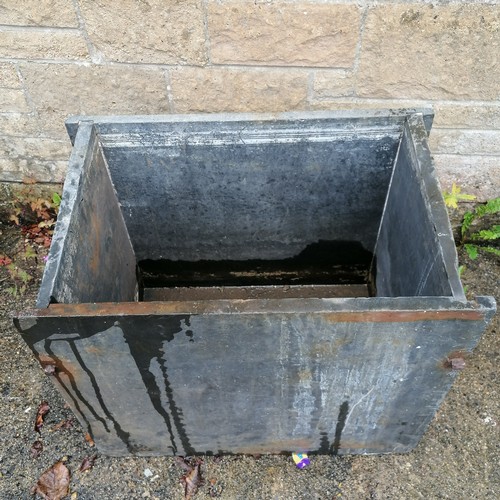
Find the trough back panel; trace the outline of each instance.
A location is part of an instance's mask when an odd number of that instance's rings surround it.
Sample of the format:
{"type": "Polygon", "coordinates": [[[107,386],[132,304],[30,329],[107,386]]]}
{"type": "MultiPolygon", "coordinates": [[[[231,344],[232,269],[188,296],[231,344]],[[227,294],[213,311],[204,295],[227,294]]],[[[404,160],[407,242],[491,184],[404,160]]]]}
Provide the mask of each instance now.
{"type": "Polygon", "coordinates": [[[401,125],[393,123],[377,128],[364,122],[332,120],[300,121],[160,124],[130,131],[111,131],[98,127],[104,151],[137,259],[208,260],[284,259],[296,256],[308,245],[320,241],[360,241],[366,250],[373,251],[380,219],[401,131],[401,125]]]}

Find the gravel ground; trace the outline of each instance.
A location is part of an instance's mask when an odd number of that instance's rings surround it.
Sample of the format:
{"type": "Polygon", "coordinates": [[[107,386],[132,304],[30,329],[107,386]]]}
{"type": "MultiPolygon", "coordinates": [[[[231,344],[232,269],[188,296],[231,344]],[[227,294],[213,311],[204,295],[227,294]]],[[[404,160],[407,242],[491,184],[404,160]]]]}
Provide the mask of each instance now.
{"type": "MultiPolygon", "coordinates": [[[[499,318],[497,314],[461,373],[417,448],[412,453],[377,456],[353,456],[345,457],[315,456],[307,469],[297,470],[289,456],[239,456],[203,457],[202,472],[205,481],[194,498],[249,499],[393,499],[433,498],[466,499],[495,499],[500,497],[500,420],[499,371],[500,353],[499,318]]],[[[40,275],[40,266],[29,271],[37,275],[24,294],[15,298],[7,292],[8,282],[4,274],[0,286],[2,306],[0,345],[0,499],[31,499],[30,490],[44,471],[63,458],[71,472],[70,499],[184,499],[184,491],[180,479],[185,472],[170,458],[140,458],[120,459],[103,457],[86,442],[83,431],[75,420],[71,428],[53,429],[57,424],[73,417],[13,327],[8,313],[33,305],[40,275]],[[50,409],[40,436],[33,429],[37,408],[42,400],[49,401],[50,409]],[[83,459],[95,454],[97,458],[93,469],[83,472],[78,470],[83,459]],[[43,441],[43,450],[38,458],[32,458],[31,447],[35,440],[43,441]]],[[[468,263],[463,278],[470,295],[493,295],[500,303],[500,260],[493,256],[482,256],[476,261],[470,261],[461,253],[460,260],[468,263]]],[[[12,228],[4,223],[0,226],[0,254],[10,254],[21,241],[12,228]]]]}

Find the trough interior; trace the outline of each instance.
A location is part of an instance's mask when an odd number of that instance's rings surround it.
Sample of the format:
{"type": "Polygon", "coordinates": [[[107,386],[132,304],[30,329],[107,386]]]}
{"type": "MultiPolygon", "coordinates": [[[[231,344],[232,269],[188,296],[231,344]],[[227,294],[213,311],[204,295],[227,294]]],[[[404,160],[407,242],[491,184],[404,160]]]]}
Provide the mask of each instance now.
{"type": "Polygon", "coordinates": [[[66,230],[64,246],[54,250],[63,254],[52,292],[52,302],[90,302],[219,298],[451,295],[446,272],[412,146],[411,133],[406,122],[340,124],[312,120],[308,123],[230,123],[217,127],[211,123],[157,124],[141,129],[100,126],[89,129],[87,158],[71,211],[71,221],[66,230]]]}

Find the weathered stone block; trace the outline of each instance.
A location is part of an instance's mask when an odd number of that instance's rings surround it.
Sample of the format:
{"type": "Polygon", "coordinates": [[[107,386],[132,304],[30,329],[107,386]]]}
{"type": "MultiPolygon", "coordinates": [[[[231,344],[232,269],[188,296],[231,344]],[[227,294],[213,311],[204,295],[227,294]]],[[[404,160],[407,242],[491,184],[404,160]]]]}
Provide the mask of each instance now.
{"type": "Polygon", "coordinates": [[[34,137],[38,135],[40,131],[38,120],[32,113],[2,113],[0,116],[0,135],[5,136],[30,136],[34,137]]]}
{"type": "Polygon", "coordinates": [[[105,0],[98,3],[92,0],[82,0],[80,4],[88,34],[96,49],[107,59],[113,61],[170,64],[184,63],[189,64],[202,64],[206,62],[206,52],[202,0],[189,0],[170,2],[155,0],[140,2],[133,0],[118,1],[114,0],[105,0]]]}
{"type": "MultiPolygon", "coordinates": [[[[422,101],[396,99],[392,100],[388,99],[369,99],[369,100],[353,97],[345,97],[335,98],[335,96],[330,96],[322,99],[312,100],[310,107],[314,110],[326,110],[349,109],[385,109],[422,108],[423,104],[422,101]]],[[[430,103],[425,105],[430,108],[430,103]]]]}
{"type": "Polygon", "coordinates": [[[479,130],[451,129],[440,129],[434,128],[430,134],[429,143],[431,150],[437,154],[441,153],[446,154],[453,154],[472,155],[476,154],[485,155],[500,155],[500,131],[479,130]]]}
{"type": "Polygon", "coordinates": [[[179,68],[171,72],[171,81],[175,112],[200,112],[247,111],[270,112],[300,109],[304,109],[306,105],[307,93],[307,73],[299,70],[253,70],[218,68],[203,69],[189,68],[179,68]]]}
{"type": "Polygon", "coordinates": [[[34,162],[38,160],[67,160],[71,151],[71,143],[68,141],[62,141],[44,138],[14,137],[0,137],[0,157],[7,157],[14,160],[23,158],[27,160],[33,160],[34,162]]]}
{"type": "Polygon", "coordinates": [[[68,112],[51,109],[45,109],[37,111],[37,118],[40,130],[43,131],[44,136],[61,140],[66,140],[67,136],[67,133],[65,125],[65,121],[68,117],[68,112]]]}
{"type": "Polygon", "coordinates": [[[496,156],[469,156],[437,154],[434,158],[439,179],[443,189],[450,190],[453,183],[459,185],[465,193],[477,195],[479,201],[483,201],[499,196],[500,164],[500,157],[496,156]]]}
{"type": "Polygon", "coordinates": [[[170,111],[166,94],[166,85],[163,71],[135,67],[88,65],[22,63],[20,68],[30,95],[38,112],[61,113],[63,117],[73,114],[96,114],[165,113],[170,111]]]}
{"type": "Polygon", "coordinates": [[[0,137],[0,180],[17,182],[22,181],[25,177],[44,182],[61,182],[64,178],[67,161],[71,151],[71,142],[37,137],[5,137],[0,137]]]}
{"type": "Polygon", "coordinates": [[[65,174],[67,166],[67,160],[63,161],[57,161],[35,159],[36,161],[24,158],[19,158],[13,159],[0,157],[0,180],[10,182],[22,182],[26,177],[41,182],[55,182],[59,183],[64,181],[65,174]]]}
{"type": "Polygon", "coordinates": [[[352,96],[355,92],[355,79],[352,72],[344,70],[320,70],[314,72],[313,87],[313,98],[320,98],[318,99],[352,96]]]}
{"type": "Polygon", "coordinates": [[[500,129],[500,105],[493,105],[483,104],[478,105],[466,104],[466,105],[458,103],[456,105],[450,104],[445,104],[437,102],[434,106],[435,114],[434,124],[436,127],[457,128],[499,129],[500,129]]]}
{"type": "Polygon", "coordinates": [[[225,64],[342,67],[351,67],[354,62],[356,47],[359,35],[360,9],[355,5],[321,4],[306,2],[295,4],[281,1],[263,4],[233,1],[220,3],[211,1],[208,6],[208,28],[210,37],[211,59],[214,63],[225,64]]]}
{"type": "Polygon", "coordinates": [[[80,60],[89,59],[88,51],[86,43],[82,35],[76,31],[56,31],[36,30],[30,29],[25,31],[13,30],[0,30],[0,57],[15,58],[42,59],[57,59],[80,60]]]}
{"type": "Polygon", "coordinates": [[[0,63],[0,87],[7,88],[20,88],[20,83],[18,75],[14,64],[4,63],[0,63]]]}
{"type": "Polygon", "coordinates": [[[0,88],[0,110],[3,112],[19,112],[21,113],[30,111],[25,95],[21,89],[0,88]]]}
{"type": "Polygon", "coordinates": [[[72,0],[3,0],[0,5],[0,24],[9,25],[20,25],[24,26],[29,25],[41,26],[74,27],[78,26],[77,20],[72,0]]]}
{"type": "Polygon", "coordinates": [[[357,91],[360,96],[435,99],[498,99],[500,95],[499,79],[500,69],[500,9],[495,5],[463,3],[434,6],[430,4],[379,5],[369,11],[364,32],[357,91]]]}

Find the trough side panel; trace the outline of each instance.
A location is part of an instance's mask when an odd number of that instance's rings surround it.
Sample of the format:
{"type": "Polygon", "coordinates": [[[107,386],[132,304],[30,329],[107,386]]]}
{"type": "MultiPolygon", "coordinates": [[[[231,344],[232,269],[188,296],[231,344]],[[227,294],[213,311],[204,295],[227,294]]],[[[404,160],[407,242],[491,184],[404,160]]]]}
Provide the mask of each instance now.
{"type": "Polygon", "coordinates": [[[410,129],[405,128],[393,173],[375,250],[376,276],[376,292],[378,297],[451,296],[452,294],[440,244],[423,184],[422,175],[429,175],[429,164],[419,162],[416,156],[410,129]]]}
{"type": "Polygon", "coordinates": [[[98,137],[91,153],[91,160],[85,162],[76,199],[74,203],[72,216],[67,229],[68,234],[63,247],[55,249],[61,253],[61,262],[55,282],[53,294],[53,299],[58,302],[67,303],[102,302],[108,301],[125,302],[135,300],[137,291],[136,268],[135,256],[100,146],[98,137]]]}
{"type": "Polygon", "coordinates": [[[67,174],[64,184],[62,199],[47,261],[37,300],[37,307],[46,308],[55,298],[58,292],[56,283],[60,278],[65,245],[71,237],[70,229],[75,226],[75,208],[81,195],[83,173],[87,168],[93,157],[94,152],[97,147],[97,143],[92,121],[80,122],[78,132],[73,139],[73,147],[69,161],[67,174]]]}
{"type": "Polygon", "coordinates": [[[458,269],[458,257],[449,217],[443,197],[442,190],[435,172],[434,163],[430,151],[423,117],[418,114],[413,114],[408,119],[405,128],[410,131],[416,158],[418,162],[424,199],[438,240],[448,281],[453,295],[458,301],[466,302],[466,297],[460,279],[458,269]]]}
{"type": "Polygon", "coordinates": [[[103,453],[116,456],[139,455],[214,453],[248,453],[306,451],[335,454],[405,452],[417,444],[454,379],[452,367],[460,365],[478,341],[492,311],[479,309],[478,314],[465,319],[460,310],[443,320],[391,321],[390,310],[385,321],[363,321],[359,315],[339,317],[328,313],[169,315],[22,318],[17,326],[41,363],[55,366],[54,382],[103,453]]]}

